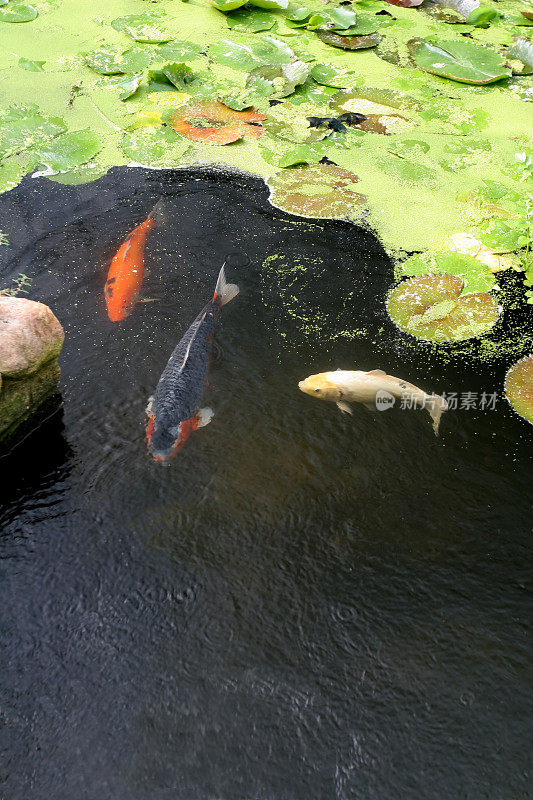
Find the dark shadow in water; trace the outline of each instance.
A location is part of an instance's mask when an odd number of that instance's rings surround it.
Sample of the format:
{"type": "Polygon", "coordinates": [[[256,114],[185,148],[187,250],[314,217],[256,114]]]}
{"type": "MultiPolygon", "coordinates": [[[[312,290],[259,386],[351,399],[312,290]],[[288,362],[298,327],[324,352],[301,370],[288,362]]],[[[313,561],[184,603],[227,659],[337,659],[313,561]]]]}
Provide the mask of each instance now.
{"type": "Polygon", "coordinates": [[[496,410],[462,409],[445,415],[439,440],[434,438],[426,412],[354,410],[353,419],[297,391],[297,381],[313,372],[337,368],[380,368],[439,392],[500,392],[507,365],[501,358],[490,365],[412,343],[388,321],[383,300],[393,281],[391,262],[371,233],[345,223],[299,220],[270,207],[263,183],[238,175],[115,169],[97,183],[73,188],[31,178],[0,198],[2,229],[11,244],[0,247],[2,286],[21,271],[32,277],[31,297],[49,303],[67,329],[62,366],[63,422],[56,417],[0,463],[5,472],[1,556],[2,711],[6,734],[1,785],[9,800],[123,800],[267,800],[519,798],[527,796],[527,603],[525,589],[530,507],[529,429],[498,395],[496,410]],[[206,400],[216,410],[213,422],[193,436],[169,469],[151,463],[144,442],[144,408],[173,347],[209,296],[225,256],[229,277],[242,292],[221,314],[206,400]],[[139,305],[124,324],[112,325],[105,314],[103,288],[109,262],[127,233],[146,216],[160,195],[166,198],[167,224],[147,239],[145,295],[158,301],[139,305]]]}

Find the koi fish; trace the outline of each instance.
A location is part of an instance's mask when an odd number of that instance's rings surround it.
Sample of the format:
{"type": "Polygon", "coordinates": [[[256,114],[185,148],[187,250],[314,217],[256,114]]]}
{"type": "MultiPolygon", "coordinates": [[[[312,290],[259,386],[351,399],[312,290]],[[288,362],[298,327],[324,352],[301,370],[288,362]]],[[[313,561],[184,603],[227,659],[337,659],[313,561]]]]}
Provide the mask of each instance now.
{"type": "Polygon", "coordinates": [[[387,374],[383,371],[378,369],[367,372],[359,371],[340,370],[312,375],[299,383],[300,390],[307,394],[326,400],[335,402],[342,412],[352,414],[349,402],[360,402],[372,408],[377,408],[377,400],[382,400],[381,407],[393,406],[395,400],[406,396],[414,406],[427,408],[433,422],[433,430],[437,436],[442,413],[447,410],[447,404],[443,397],[427,394],[421,389],[403,380],[387,374]]]}
{"type": "Polygon", "coordinates": [[[138,299],[142,284],[144,269],[144,250],[146,237],[149,231],[157,224],[163,222],[162,200],[159,200],[145,221],[136,226],[128,235],[111,262],[104,290],[108,316],[111,321],[115,322],[124,320],[132,311],[138,299]]]}
{"type": "Polygon", "coordinates": [[[199,408],[207,380],[207,375],[212,342],[215,326],[221,307],[231,301],[240,291],[236,284],[227,284],[225,277],[224,266],[221,267],[212,300],[200,312],[174,350],[159,380],[154,396],[150,398],[147,409],[148,418],[146,433],[148,448],[155,461],[164,462],[172,458],[195,430],[208,424],[214,413],[211,408],[199,408]]]}

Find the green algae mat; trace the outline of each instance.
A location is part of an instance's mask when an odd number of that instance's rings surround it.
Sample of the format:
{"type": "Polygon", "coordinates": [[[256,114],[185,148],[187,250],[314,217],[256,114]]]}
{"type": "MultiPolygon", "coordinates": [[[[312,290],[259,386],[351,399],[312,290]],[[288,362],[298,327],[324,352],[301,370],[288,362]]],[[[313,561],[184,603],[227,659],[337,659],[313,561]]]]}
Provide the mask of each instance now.
{"type": "MultiPolygon", "coordinates": [[[[189,0],[105,0],[42,0],[31,5],[0,0],[0,70],[0,191],[10,190],[29,172],[66,184],[96,180],[112,166],[139,165],[154,168],[179,168],[203,164],[224,165],[254,173],[267,181],[274,206],[303,217],[346,219],[369,226],[396,260],[398,285],[390,287],[387,308],[392,319],[407,337],[439,345],[483,338],[496,325],[507,300],[500,273],[517,272],[523,302],[533,304],[532,214],[533,46],[533,4],[514,0],[482,4],[475,0],[360,0],[356,2],[289,2],[285,0],[189,0]]],[[[523,356],[528,343],[518,340],[504,346],[507,358],[523,356]]]]}

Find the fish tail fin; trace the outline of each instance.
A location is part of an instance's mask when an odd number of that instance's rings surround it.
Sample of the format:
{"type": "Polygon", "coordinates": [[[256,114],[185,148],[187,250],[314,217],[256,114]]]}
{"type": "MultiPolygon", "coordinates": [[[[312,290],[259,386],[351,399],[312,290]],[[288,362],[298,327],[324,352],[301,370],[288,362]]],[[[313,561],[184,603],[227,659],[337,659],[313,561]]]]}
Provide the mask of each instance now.
{"type": "Polygon", "coordinates": [[[225,263],[221,269],[218,277],[213,298],[213,300],[219,299],[222,306],[230,302],[239,292],[239,287],[235,284],[226,283],[225,270],[225,263]]]}
{"type": "Polygon", "coordinates": [[[443,412],[447,410],[448,406],[446,400],[442,397],[438,395],[431,395],[426,397],[425,405],[431,417],[433,424],[433,430],[436,436],[438,436],[438,431],[441,417],[443,412]]]}
{"type": "Polygon", "coordinates": [[[153,208],[148,217],[150,219],[157,225],[163,225],[166,221],[166,217],[163,198],[160,198],[153,208]]]}

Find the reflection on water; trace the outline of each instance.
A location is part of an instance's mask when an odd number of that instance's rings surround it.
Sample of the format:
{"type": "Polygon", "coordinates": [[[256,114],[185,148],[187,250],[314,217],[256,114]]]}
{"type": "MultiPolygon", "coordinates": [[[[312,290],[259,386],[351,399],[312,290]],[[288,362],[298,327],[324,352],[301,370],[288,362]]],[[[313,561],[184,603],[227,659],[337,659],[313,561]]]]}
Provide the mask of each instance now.
{"type": "Polygon", "coordinates": [[[61,382],[64,415],[55,417],[0,464],[3,471],[2,540],[2,710],[7,736],[1,789],[10,800],[113,797],[134,800],[361,798],[515,798],[527,796],[525,591],[526,535],[530,527],[527,427],[500,398],[495,411],[461,410],[445,414],[437,441],[424,414],[394,409],[381,414],[355,405],[353,418],[298,392],[297,382],[311,373],[337,368],[384,369],[435,392],[498,391],[507,364],[481,365],[411,347],[387,319],[382,299],[392,282],[392,266],[371,234],[342,223],[293,219],[266,204],[267,189],[246,178],[115,170],[99,182],[75,188],[32,179],[2,197],[2,228],[11,245],[0,248],[3,285],[21,271],[33,277],[30,296],[50,304],[66,329],[61,382]],[[225,256],[229,280],[239,283],[241,294],[221,315],[205,402],[216,410],[212,424],[194,433],[169,470],[150,462],[144,439],[144,409],[170,353],[210,292],[225,256]],[[110,260],[125,236],[163,194],[169,220],[146,244],[145,295],[159,301],[138,306],[122,325],[108,321],[102,291],[110,260]]]}

